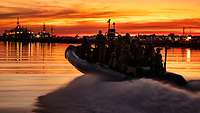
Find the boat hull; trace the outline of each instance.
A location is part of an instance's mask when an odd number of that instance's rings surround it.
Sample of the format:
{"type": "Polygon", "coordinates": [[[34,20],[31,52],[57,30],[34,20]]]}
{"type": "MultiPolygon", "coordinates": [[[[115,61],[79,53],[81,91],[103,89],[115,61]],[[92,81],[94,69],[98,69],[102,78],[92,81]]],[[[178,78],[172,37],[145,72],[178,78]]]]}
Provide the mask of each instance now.
{"type": "Polygon", "coordinates": [[[122,73],[118,72],[115,71],[107,67],[104,67],[97,64],[87,62],[87,61],[78,57],[75,52],[76,51],[76,47],[74,46],[69,46],[66,50],[65,54],[65,58],[68,59],[69,62],[77,69],[81,72],[86,74],[90,74],[101,75],[103,77],[109,79],[107,80],[119,81],[124,80],[126,77],[126,75],[122,73]]]}
{"type": "MultiPolygon", "coordinates": [[[[99,64],[90,63],[87,61],[78,57],[75,52],[77,47],[73,46],[69,46],[66,50],[65,54],[65,58],[76,68],[81,72],[86,74],[90,73],[91,74],[97,74],[113,80],[127,80],[127,77],[129,80],[134,79],[138,79],[138,77],[130,76],[113,70],[107,67],[103,66],[102,66],[99,64]]],[[[169,83],[180,86],[183,86],[187,84],[187,81],[180,75],[174,73],[168,72],[164,73],[163,74],[156,77],[145,77],[144,75],[140,75],[141,77],[139,78],[145,78],[157,80],[162,82],[169,83]]],[[[148,72],[146,72],[143,70],[142,70],[143,72],[141,73],[145,73],[148,74],[148,72]]]]}

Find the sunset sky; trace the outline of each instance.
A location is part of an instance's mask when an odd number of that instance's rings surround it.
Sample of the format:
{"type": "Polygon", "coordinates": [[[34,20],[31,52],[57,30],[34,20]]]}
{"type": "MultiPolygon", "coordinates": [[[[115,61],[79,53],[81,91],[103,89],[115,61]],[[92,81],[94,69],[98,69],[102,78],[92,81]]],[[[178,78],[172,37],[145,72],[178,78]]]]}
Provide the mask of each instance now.
{"type": "Polygon", "coordinates": [[[25,27],[27,27],[33,31],[36,32],[40,31],[42,24],[46,22],[47,26],[53,26],[55,29],[55,33],[59,35],[91,34],[95,33],[100,29],[106,32],[107,21],[110,17],[116,23],[117,31],[120,33],[124,33],[128,32],[132,34],[152,34],[150,33],[162,34],[177,33],[182,34],[182,28],[186,26],[186,33],[191,33],[195,35],[200,34],[200,0],[30,0],[0,0],[0,33],[7,29],[15,27],[16,23],[16,18],[20,17],[21,24],[25,27]]]}

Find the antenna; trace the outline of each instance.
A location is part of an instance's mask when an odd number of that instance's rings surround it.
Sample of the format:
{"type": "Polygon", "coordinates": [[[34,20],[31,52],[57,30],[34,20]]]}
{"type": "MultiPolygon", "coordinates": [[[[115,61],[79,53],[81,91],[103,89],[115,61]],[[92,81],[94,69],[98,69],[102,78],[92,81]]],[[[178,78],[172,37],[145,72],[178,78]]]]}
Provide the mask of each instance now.
{"type": "Polygon", "coordinates": [[[43,32],[47,31],[46,30],[46,26],[44,22],[43,24],[43,32]]]}
{"type": "Polygon", "coordinates": [[[113,24],[113,29],[115,29],[115,21],[113,24]]]}
{"type": "Polygon", "coordinates": [[[110,29],[110,25],[111,19],[110,19],[106,22],[108,22],[108,29],[110,29]]]}
{"type": "Polygon", "coordinates": [[[183,37],[185,34],[185,27],[183,27],[183,37]]]}
{"type": "Polygon", "coordinates": [[[17,26],[19,26],[19,17],[17,17],[17,26]]]}
{"type": "Polygon", "coordinates": [[[52,25],[51,28],[51,34],[53,34],[54,30],[52,25]]]}

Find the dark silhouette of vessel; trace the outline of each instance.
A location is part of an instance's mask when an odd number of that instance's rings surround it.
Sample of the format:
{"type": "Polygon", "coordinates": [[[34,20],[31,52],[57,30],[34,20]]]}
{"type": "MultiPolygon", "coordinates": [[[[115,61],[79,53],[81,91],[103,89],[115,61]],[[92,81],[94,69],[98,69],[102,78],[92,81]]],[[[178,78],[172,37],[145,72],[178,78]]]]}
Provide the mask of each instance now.
{"type": "Polygon", "coordinates": [[[149,72],[141,68],[137,68],[137,74],[140,74],[139,77],[129,77],[129,75],[113,70],[107,66],[106,65],[102,65],[97,63],[91,63],[86,60],[80,58],[76,53],[76,51],[77,47],[72,45],[68,47],[65,52],[65,58],[69,60],[68,61],[80,71],[87,74],[88,73],[99,74],[103,76],[105,76],[112,80],[116,80],[118,81],[123,80],[127,80],[143,78],[147,78],[157,80],[162,82],[167,83],[173,84],[179,86],[183,86],[187,84],[187,81],[180,75],[173,73],[169,72],[165,72],[164,74],[152,77],[150,76],[145,76],[149,74],[149,72]]]}
{"type": "Polygon", "coordinates": [[[164,66],[163,68],[162,59],[162,55],[160,54],[160,50],[161,49],[157,48],[155,53],[153,46],[145,45],[140,45],[141,46],[145,46],[147,47],[143,49],[138,46],[136,46],[131,49],[129,48],[128,50],[128,46],[131,46],[138,45],[134,40],[133,42],[135,43],[130,42],[130,38],[129,40],[130,35],[128,33],[122,38],[118,37],[120,43],[117,44],[116,39],[117,41],[115,34],[116,32],[115,27],[115,23],[113,23],[113,27],[111,29],[110,24],[110,20],[109,18],[108,25],[108,30],[107,35],[105,38],[100,30],[98,35],[97,33],[96,39],[94,42],[95,48],[92,48],[89,40],[85,38],[84,37],[83,42],[81,46],[72,46],[72,45],[67,48],[65,54],[65,58],[80,71],[84,73],[92,73],[99,74],[113,80],[129,80],[141,78],[148,78],[177,85],[180,86],[187,84],[187,81],[180,75],[173,73],[167,72],[166,70],[167,48],[165,48],[165,59],[164,66]],[[141,60],[134,60],[129,57],[131,56],[140,57],[145,57],[141,60]],[[142,52],[141,56],[136,54],[140,54],[136,52],[132,54],[132,49],[142,52]],[[122,50],[120,54],[118,50],[122,50]],[[130,61],[133,65],[130,65],[130,61]]]}

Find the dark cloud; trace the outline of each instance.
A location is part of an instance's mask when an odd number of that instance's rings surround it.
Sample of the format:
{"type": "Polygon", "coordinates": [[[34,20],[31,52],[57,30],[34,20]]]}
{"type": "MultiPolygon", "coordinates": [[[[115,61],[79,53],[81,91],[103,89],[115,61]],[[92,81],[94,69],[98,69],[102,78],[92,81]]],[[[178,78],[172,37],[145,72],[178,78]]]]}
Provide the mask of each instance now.
{"type": "Polygon", "coordinates": [[[25,19],[28,18],[47,18],[98,18],[112,16],[120,16],[114,11],[82,11],[78,9],[74,8],[75,9],[62,9],[56,10],[52,9],[48,10],[42,9],[36,9],[28,8],[14,7],[0,6],[1,7],[0,10],[1,10],[0,15],[1,20],[4,19],[10,19],[15,18],[19,16],[25,19]]]}
{"type": "MultiPolygon", "coordinates": [[[[73,8],[58,8],[52,11],[52,7],[56,8],[52,5],[51,8],[44,9],[40,8],[36,9],[29,8],[15,7],[9,7],[1,5],[0,6],[0,10],[1,10],[0,14],[1,28],[3,28],[2,33],[4,29],[5,30],[4,28],[11,26],[15,20],[18,16],[22,18],[21,23],[25,23],[25,24],[30,22],[37,23],[41,23],[46,21],[47,20],[66,19],[66,23],[70,23],[70,19],[74,20],[75,24],[68,26],[67,25],[55,26],[55,28],[58,34],[78,34],[76,33],[85,34],[92,34],[96,33],[97,30],[101,29],[106,32],[106,30],[107,25],[105,20],[104,24],[103,22],[87,21],[83,21],[80,19],[95,18],[102,18],[106,20],[107,18],[114,17],[121,17],[130,15],[133,16],[142,16],[146,15],[151,14],[151,12],[140,10],[131,11],[130,13],[123,13],[115,11],[110,10],[100,11],[96,9],[95,10],[91,10],[85,11],[86,10],[81,10],[75,7],[73,8]],[[67,22],[67,19],[69,19],[69,22],[67,22]],[[12,20],[12,22],[10,21],[8,20],[12,20]]],[[[195,18],[191,19],[168,20],[160,22],[146,22],[140,23],[136,22],[132,22],[116,23],[116,25],[118,32],[123,33],[129,32],[134,34],[141,33],[148,33],[146,34],[152,33],[167,34],[172,32],[177,33],[181,33],[183,27],[195,29],[199,29],[200,27],[200,18],[195,18]]],[[[28,26],[35,31],[39,31],[41,28],[41,26],[37,26],[31,25],[33,26],[28,26]]],[[[169,9],[172,10],[174,9],[169,9]]]]}
{"type": "Polygon", "coordinates": [[[131,22],[123,23],[119,23],[119,27],[122,29],[176,29],[185,27],[188,28],[196,28],[194,29],[200,28],[200,18],[195,18],[197,19],[188,19],[174,20],[159,22],[153,22],[139,23],[131,22]]]}
{"type": "MultiPolygon", "coordinates": [[[[12,19],[17,17],[19,16],[23,18],[24,19],[33,19],[31,18],[38,19],[53,19],[57,18],[59,19],[68,18],[72,19],[89,18],[99,18],[116,17],[135,16],[145,16],[150,14],[151,12],[144,10],[135,9],[131,11],[128,12],[124,11],[110,10],[106,8],[104,10],[96,8],[79,8],[75,7],[69,8],[57,7],[52,5],[48,6],[50,5],[45,6],[42,4],[43,5],[39,5],[36,7],[25,8],[17,6],[13,7],[0,5],[0,11],[1,9],[0,16],[0,20],[8,19],[12,19]]],[[[38,4],[40,4],[39,2],[38,4]]]]}
{"type": "MultiPolygon", "coordinates": [[[[128,32],[134,34],[142,33],[143,34],[153,34],[151,33],[160,34],[166,34],[173,33],[182,34],[182,31],[183,27],[186,27],[185,31],[186,33],[190,33],[190,29],[191,29],[191,33],[195,35],[199,35],[200,33],[196,32],[193,32],[193,30],[200,29],[200,19],[185,19],[181,20],[177,20],[162,22],[152,22],[140,23],[134,22],[120,23],[116,23],[117,32],[121,33],[125,33],[128,32]]],[[[91,21],[81,21],[75,25],[62,27],[64,29],[59,29],[62,31],[66,33],[71,33],[69,34],[76,33],[85,33],[89,34],[89,33],[93,34],[97,32],[97,30],[102,29],[105,33],[107,29],[107,25],[106,22],[104,23],[95,22],[91,21]]]]}
{"type": "Polygon", "coordinates": [[[14,7],[0,6],[0,11],[1,9],[0,16],[0,20],[6,19],[10,19],[18,17],[18,16],[26,18],[29,17],[33,17],[39,14],[42,14],[42,12],[38,10],[36,10],[29,8],[14,7]]]}

